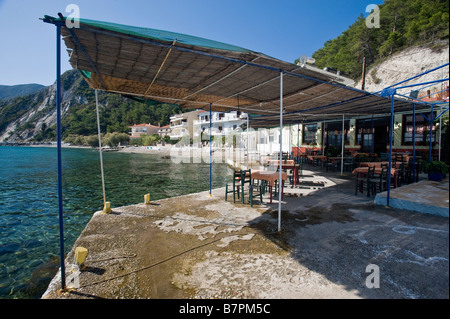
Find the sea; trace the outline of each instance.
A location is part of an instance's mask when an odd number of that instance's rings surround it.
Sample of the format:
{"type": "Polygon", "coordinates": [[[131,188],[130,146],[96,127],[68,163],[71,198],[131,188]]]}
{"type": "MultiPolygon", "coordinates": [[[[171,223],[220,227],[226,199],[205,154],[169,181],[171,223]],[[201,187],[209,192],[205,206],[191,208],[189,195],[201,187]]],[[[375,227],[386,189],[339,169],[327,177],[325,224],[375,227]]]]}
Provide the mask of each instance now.
{"type": "MultiPolygon", "coordinates": [[[[59,269],[59,218],[57,168],[57,149],[53,147],[25,147],[1,146],[0,151],[0,299],[35,299],[40,298],[59,269]]],[[[155,154],[137,154],[121,152],[103,152],[106,198],[111,204],[112,208],[127,205],[144,203],[144,195],[150,193],[151,201],[209,190],[210,184],[210,163],[176,163],[168,157],[155,154]]],[[[66,255],[95,212],[103,209],[103,197],[99,153],[96,149],[62,148],[64,245],[66,255]]],[[[212,163],[211,188],[223,187],[230,178],[231,170],[226,164],[212,163]]]]}

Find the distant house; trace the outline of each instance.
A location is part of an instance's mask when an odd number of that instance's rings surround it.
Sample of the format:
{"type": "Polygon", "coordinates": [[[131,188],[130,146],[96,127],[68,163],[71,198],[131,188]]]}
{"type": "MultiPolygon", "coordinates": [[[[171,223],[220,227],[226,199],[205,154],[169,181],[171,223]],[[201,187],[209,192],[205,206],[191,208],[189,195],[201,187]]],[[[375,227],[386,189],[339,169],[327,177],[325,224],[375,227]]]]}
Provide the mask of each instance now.
{"type": "Polygon", "coordinates": [[[246,123],[247,118],[247,114],[239,111],[223,112],[212,112],[211,117],[209,112],[204,111],[199,115],[198,120],[194,121],[195,131],[193,136],[198,136],[204,133],[209,133],[214,136],[225,136],[235,131],[239,128],[241,128],[242,124],[246,123]],[[210,130],[210,123],[211,125],[211,133],[210,130]]]}
{"type": "Polygon", "coordinates": [[[131,132],[129,132],[130,135],[130,139],[136,138],[140,138],[143,135],[147,135],[158,134],[158,130],[161,128],[159,126],[155,126],[150,124],[140,124],[136,125],[130,126],[131,130],[131,132]]]}
{"type": "Polygon", "coordinates": [[[205,111],[198,110],[193,111],[181,114],[177,114],[170,117],[170,126],[171,130],[170,137],[173,141],[181,138],[184,136],[188,136],[190,138],[194,138],[194,121],[198,119],[198,115],[205,111]]]}
{"type": "Polygon", "coordinates": [[[158,135],[162,138],[166,137],[167,136],[171,137],[170,136],[172,130],[170,126],[171,125],[168,125],[160,127],[158,129],[158,135]]]}

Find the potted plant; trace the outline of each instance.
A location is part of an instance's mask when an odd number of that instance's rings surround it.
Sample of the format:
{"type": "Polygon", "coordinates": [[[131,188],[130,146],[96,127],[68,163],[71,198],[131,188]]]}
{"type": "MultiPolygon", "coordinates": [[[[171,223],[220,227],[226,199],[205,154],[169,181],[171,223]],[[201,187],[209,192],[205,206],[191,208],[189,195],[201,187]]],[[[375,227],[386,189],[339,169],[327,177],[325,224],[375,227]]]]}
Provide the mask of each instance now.
{"type": "Polygon", "coordinates": [[[446,164],[445,162],[439,161],[431,161],[433,162],[428,162],[424,163],[424,167],[423,168],[425,173],[428,173],[428,179],[431,180],[436,181],[440,181],[445,177],[449,170],[449,168],[446,164]]]}

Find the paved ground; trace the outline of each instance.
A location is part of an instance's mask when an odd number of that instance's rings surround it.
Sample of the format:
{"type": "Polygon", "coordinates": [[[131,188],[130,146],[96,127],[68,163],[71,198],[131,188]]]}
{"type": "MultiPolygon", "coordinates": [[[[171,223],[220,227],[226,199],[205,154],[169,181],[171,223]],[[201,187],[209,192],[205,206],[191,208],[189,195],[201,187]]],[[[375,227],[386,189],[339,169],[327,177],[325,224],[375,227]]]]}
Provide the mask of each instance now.
{"type": "MultiPolygon", "coordinates": [[[[355,197],[353,176],[339,176],[335,173],[304,170],[301,186],[289,189],[282,203],[282,233],[277,232],[278,204],[276,200],[270,205],[265,197],[263,205],[248,206],[224,201],[224,189],[214,190],[212,197],[206,192],[157,201],[149,205],[138,205],[115,208],[110,215],[96,213],[74,245],[88,248],[88,256],[84,268],[79,277],[81,286],[69,293],[59,293],[59,274],[53,280],[43,298],[307,298],[449,298],[449,225],[448,218],[374,205],[373,198],[360,194],[355,197]]],[[[65,261],[72,264],[73,249],[65,261]]]]}

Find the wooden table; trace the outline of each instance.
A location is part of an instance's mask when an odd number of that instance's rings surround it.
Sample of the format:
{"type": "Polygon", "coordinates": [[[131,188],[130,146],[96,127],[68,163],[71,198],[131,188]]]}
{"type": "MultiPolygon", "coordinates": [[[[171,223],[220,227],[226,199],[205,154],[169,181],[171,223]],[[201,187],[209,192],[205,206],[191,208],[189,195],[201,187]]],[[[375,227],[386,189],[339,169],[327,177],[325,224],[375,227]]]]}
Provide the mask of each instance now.
{"type": "MultiPolygon", "coordinates": [[[[360,167],[370,167],[381,168],[382,164],[389,165],[389,162],[384,161],[382,162],[360,162],[360,167]]],[[[400,168],[401,162],[396,162],[394,166],[394,162],[391,163],[392,168],[400,168]]]]}
{"type": "MultiPolygon", "coordinates": [[[[299,181],[299,169],[300,165],[299,164],[295,164],[294,160],[287,160],[286,163],[283,161],[282,162],[282,169],[292,169],[294,172],[294,186],[296,186],[299,181]]],[[[279,161],[275,160],[270,162],[271,166],[273,163],[274,167],[279,168],[279,161]]]]}
{"type": "MultiPolygon", "coordinates": [[[[352,172],[352,174],[360,174],[360,176],[365,175],[363,174],[368,174],[369,167],[367,166],[365,167],[361,167],[355,168],[352,172]]],[[[391,168],[391,175],[394,179],[394,188],[398,187],[397,186],[397,175],[398,177],[397,169],[393,168],[391,168]]],[[[381,174],[382,170],[381,166],[379,167],[375,167],[374,173],[377,174],[381,174]]]]}
{"type": "MultiPolygon", "coordinates": [[[[279,166],[279,160],[269,159],[268,158],[267,162],[272,165],[272,164],[276,166],[279,166]]],[[[282,164],[294,164],[294,160],[282,160],[282,164]]]]}
{"type": "Polygon", "coordinates": [[[308,155],[307,158],[308,160],[312,161],[313,164],[313,166],[316,160],[326,161],[326,156],[324,155],[308,155]]]}
{"type": "MultiPolygon", "coordinates": [[[[274,187],[275,183],[275,181],[279,179],[279,172],[275,171],[252,171],[251,177],[252,179],[265,180],[269,182],[270,190],[270,203],[272,203],[272,187],[274,187]]],[[[280,190],[281,190],[281,195],[283,199],[283,194],[284,180],[287,180],[287,173],[282,172],[282,178],[280,190]]]]}

